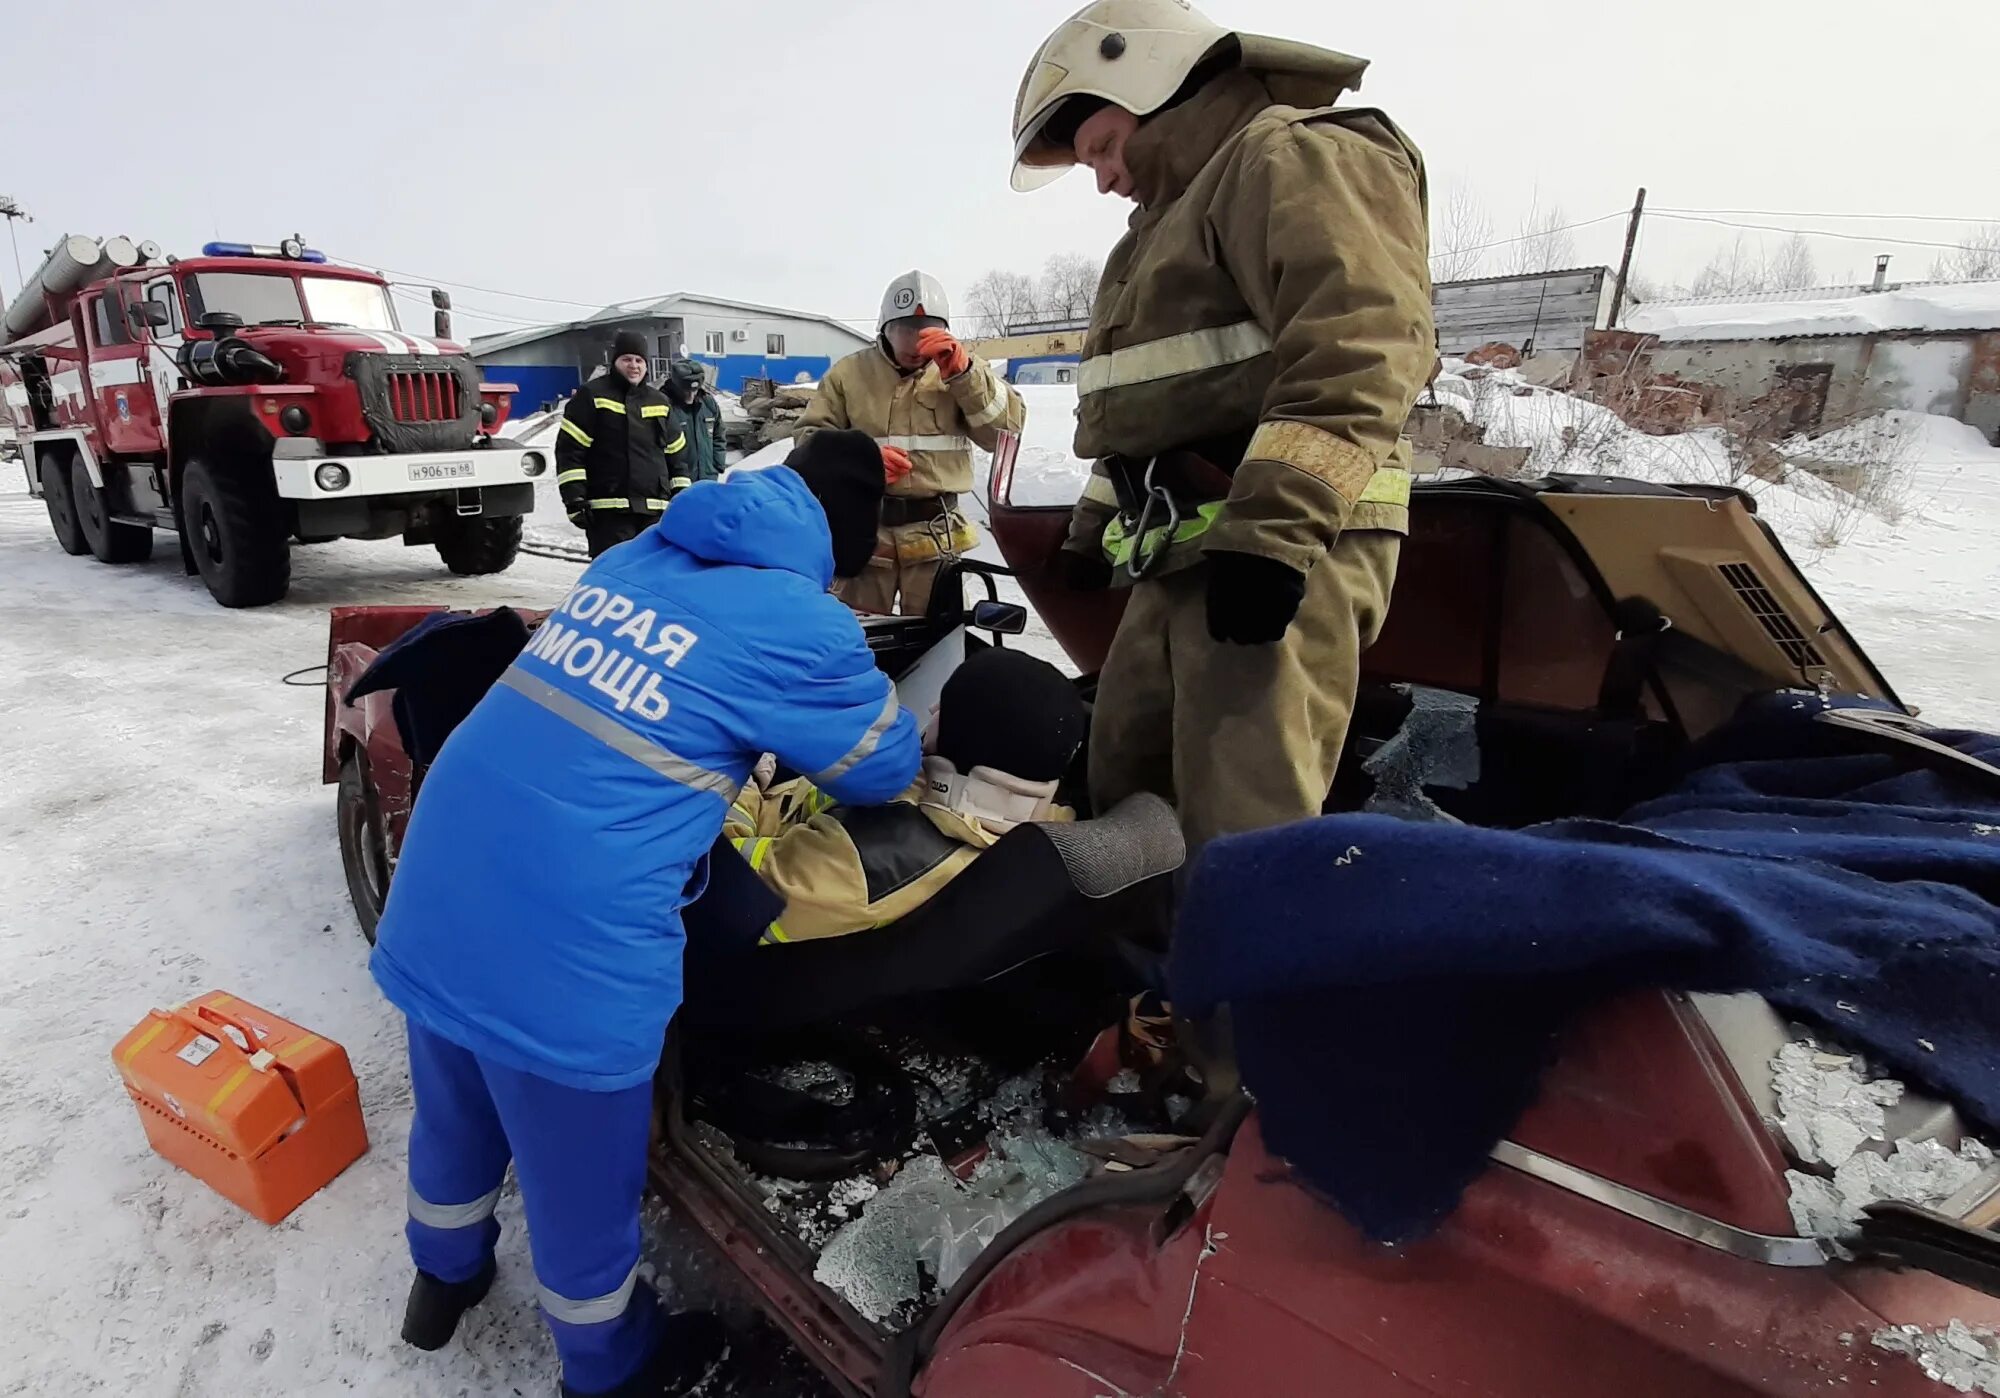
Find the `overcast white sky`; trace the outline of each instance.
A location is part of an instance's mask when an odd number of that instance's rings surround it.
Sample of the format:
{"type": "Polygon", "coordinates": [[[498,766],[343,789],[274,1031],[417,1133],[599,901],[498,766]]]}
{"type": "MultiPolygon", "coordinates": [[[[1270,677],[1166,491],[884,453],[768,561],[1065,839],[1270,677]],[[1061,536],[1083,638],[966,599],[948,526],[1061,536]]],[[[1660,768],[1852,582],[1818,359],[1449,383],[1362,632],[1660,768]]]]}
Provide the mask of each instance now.
{"type": "MultiPolygon", "coordinates": [[[[954,293],[991,265],[1033,270],[1052,251],[1104,252],[1119,235],[1127,206],[1095,195],[1081,175],[1027,196],[1008,188],[1010,104],[1029,55],[1072,0],[769,0],[721,5],[343,0],[339,5],[23,3],[0,5],[0,56],[9,77],[0,116],[0,185],[39,220],[18,229],[24,265],[63,232],[127,233],[187,254],[212,237],[269,242],[295,230],[336,256],[430,277],[578,303],[572,307],[456,288],[461,333],[576,316],[609,301],[682,288],[870,319],[886,279],[914,264],[940,275],[954,293]]],[[[1462,180],[1488,205],[1503,237],[1536,195],[1580,220],[1626,208],[1642,182],[1659,208],[1933,215],[2000,221],[2000,4],[1993,0],[1690,0],[1629,4],[1430,0],[1422,6],[1325,0],[1209,0],[1208,13],[1233,27],[1306,40],[1373,59],[1361,100],[1384,106],[1428,153],[1435,200],[1462,180]]],[[[1865,238],[1813,243],[1825,280],[1862,273],[1878,250],[1897,253],[1896,275],[1921,276],[1934,254],[1879,239],[1951,240],[1953,223],[1803,221],[1865,238]]],[[[1731,230],[1658,219],[1641,238],[1639,269],[1660,280],[1688,279],[1731,230]]],[[[1614,261],[1623,228],[1614,219],[1577,233],[1579,262],[1614,261]]],[[[3,257],[0,286],[17,289],[11,256],[3,257]]]]}

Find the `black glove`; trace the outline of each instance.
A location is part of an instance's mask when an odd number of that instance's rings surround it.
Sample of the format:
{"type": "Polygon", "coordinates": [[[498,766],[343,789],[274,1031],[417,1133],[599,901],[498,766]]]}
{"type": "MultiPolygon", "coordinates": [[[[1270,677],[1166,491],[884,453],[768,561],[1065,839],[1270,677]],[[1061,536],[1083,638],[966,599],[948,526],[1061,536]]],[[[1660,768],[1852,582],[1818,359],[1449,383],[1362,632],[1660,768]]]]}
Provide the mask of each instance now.
{"type": "Polygon", "coordinates": [[[1275,643],[1282,638],[1297,613],[1305,592],[1305,577],[1286,565],[1258,555],[1219,551],[1207,554],[1208,577],[1206,597],[1207,625],[1214,641],[1250,645],[1275,643]]]}
{"type": "Polygon", "coordinates": [[[1054,574],[1067,590],[1078,592],[1093,592],[1105,590],[1111,583],[1114,567],[1100,554],[1065,549],[1056,556],[1054,574]]]}

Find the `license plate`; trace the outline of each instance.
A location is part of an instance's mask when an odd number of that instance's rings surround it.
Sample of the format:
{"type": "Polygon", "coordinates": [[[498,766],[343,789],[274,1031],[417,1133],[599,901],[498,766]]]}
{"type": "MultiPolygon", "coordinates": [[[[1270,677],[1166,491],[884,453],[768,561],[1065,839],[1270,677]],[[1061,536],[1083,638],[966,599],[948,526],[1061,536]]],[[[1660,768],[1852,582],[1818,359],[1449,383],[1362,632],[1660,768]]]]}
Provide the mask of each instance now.
{"type": "Polygon", "coordinates": [[[471,478],[475,473],[474,463],[467,461],[413,463],[407,468],[410,481],[425,482],[471,478]]]}

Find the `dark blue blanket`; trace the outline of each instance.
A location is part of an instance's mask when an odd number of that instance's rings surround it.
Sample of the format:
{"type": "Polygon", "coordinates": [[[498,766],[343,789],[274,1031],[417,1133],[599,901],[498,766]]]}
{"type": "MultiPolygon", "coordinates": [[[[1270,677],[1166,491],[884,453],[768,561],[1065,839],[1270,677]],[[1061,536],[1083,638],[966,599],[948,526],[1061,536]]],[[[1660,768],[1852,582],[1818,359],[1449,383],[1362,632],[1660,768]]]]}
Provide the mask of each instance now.
{"type": "MultiPolygon", "coordinates": [[[[1265,1138],[1369,1235],[1389,1242],[1421,1234],[1443,1218],[1532,1097],[1562,1027],[1584,1006],[1638,988],[1755,992],[2000,1130],[2000,789],[1976,778],[1915,769],[1906,757],[1854,750],[1854,740],[1811,722],[1819,703],[1766,705],[1704,746],[1695,769],[1669,795],[1631,810],[1621,823],[1569,821],[1514,832],[1343,815],[1219,841],[1202,853],[1183,908],[1170,977],[1176,1007],[1198,1015],[1228,1001],[1245,1081],[1259,1097],[1265,1138]]],[[[1930,736],[1991,762],[2000,760],[2000,737],[1936,732],[1930,736]]]]}

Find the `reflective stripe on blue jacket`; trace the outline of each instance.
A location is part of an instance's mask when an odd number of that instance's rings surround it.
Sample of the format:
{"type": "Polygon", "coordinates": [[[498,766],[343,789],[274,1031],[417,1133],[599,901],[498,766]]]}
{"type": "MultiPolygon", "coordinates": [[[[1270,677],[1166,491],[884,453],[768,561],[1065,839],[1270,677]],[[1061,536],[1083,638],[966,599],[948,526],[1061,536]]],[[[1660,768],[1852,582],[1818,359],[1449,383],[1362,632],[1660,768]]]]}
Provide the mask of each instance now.
{"type": "Polygon", "coordinates": [[[388,998],[421,1026],[484,1057],[573,1086],[614,1091],[650,1077],[681,994],[681,907],[699,892],[705,855],[757,755],[768,750],[848,804],[886,803],[913,782],[920,764],[918,725],[872,660],[857,618],[831,595],[831,541],[823,513],[797,473],[777,466],[691,487],[657,525],[594,562],[507,673],[447,741],[424,781],[380,925],[372,969],[388,998]]]}

